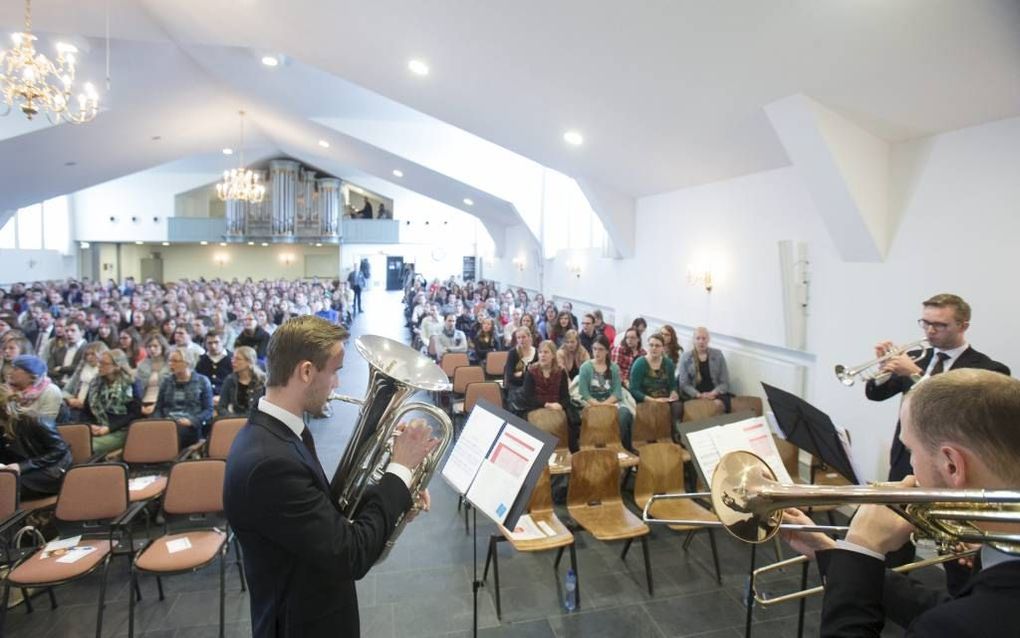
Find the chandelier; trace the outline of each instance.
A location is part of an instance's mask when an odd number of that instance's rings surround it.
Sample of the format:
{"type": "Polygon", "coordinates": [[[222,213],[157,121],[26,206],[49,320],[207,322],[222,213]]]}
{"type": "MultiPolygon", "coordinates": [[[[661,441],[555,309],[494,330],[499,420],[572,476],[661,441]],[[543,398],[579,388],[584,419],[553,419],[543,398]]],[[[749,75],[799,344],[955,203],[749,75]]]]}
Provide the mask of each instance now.
{"type": "Polygon", "coordinates": [[[77,49],[72,45],[61,43],[56,44],[57,56],[55,63],[35,51],[34,44],[37,39],[31,32],[31,15],[30,0],[26,0],[24,32],[13,34],[14,48],[0,52],[0,86],[5,104],[2,115],[7,115],[15,107],[19,108],[30,121],[42,111],[54,125],[59,121],[79,124],[91,121],[97,116],[99,99],[95,87],[89,83],[85,84],[82,92],[75,98],[72,94],[76,71],[76,59],[77,49]]]}
{"type": "Polygon", "coordinates": [[[216,188],[219,198],[223,201],[237,200],[253,203],[259,203],[264,200],[266,188],[260,183],[258,173],[244,167],[243,151],[244,147],[244,111],[240,111],[241,127],[239,162],[240,167],[224,171],[223,182],[217,184],[216,188]]]}

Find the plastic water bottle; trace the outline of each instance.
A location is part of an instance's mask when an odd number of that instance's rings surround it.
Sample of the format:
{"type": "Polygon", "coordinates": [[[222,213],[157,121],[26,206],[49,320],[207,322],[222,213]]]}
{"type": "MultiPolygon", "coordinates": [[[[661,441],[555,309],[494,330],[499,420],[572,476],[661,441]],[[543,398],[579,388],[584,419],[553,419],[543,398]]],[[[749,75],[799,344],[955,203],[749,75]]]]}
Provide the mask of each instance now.
{"type": "Polygon", "coordinates": [[[564,606],[567,612],[573,612],[577,606],[576,592],[577,586],[577,582],[576,575],[573,569],[568,569],[565,579],[565,593],[564,606]]]}

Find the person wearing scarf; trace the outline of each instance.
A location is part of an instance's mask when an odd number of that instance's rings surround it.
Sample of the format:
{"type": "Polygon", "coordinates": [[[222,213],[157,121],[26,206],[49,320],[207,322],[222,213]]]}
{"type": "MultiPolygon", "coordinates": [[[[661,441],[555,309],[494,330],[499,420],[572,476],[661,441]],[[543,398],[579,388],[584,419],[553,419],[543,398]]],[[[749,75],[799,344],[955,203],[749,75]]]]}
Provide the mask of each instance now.
{"type": "Polygon", "coordinates": [[[55,494],[59,491],[64,473],[72,466],[71,450],[59,434],[52,420],[42,418],[24,411],[21,407],[17,393],[9,386],[0,386],[0,467],[20,474],[21,498],[25,500],[41,498],[55,494]]]}
{"type": "Polygon", "coordinates": [[[63,399],[61,391],[47,376],[47,366],[39,357],[32,355],[20,355],[13,360],[8,376],[8,384],[14,392],[13,400],[22,412],[55,422],[60,412],[63,399]]]}
{"type": "Polygon", "coordinates": [[[139,384],[135,382],[126,353],[119,349],[105,351],[100,355],[98,363],[99,375],[92,381],[84,408],[83,417],[91,424],[93,449],[94,454],[106,454],[123,447],[129,425],[132,421],[141,418],[141,395],[139,384]]]}

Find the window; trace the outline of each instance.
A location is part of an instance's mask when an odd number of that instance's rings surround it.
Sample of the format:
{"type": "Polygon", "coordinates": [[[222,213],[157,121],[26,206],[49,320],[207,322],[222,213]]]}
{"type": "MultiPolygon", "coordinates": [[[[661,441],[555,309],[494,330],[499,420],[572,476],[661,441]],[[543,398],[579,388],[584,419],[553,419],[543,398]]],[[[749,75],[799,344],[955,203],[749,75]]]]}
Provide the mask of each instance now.
{"type": "Polygon", "coordinates": [[[68,254],[69,250],[70,235],[69,231],[70,219],[68,207],[68,199],[65,195],[44,202],[42,206],[44,235],[43,240],[43,248],[50,250],[55,250],[63,254],[68,254]]]}
{"type": "Polygon", "coordinates": [[[559,250],[581,250],[593,248],[604,248],[606,241],[606,233],[600,219],[595,213],[575,180],[557,171],[547,170],[545,175],[543,205],[543,234],[542,241],[545,259],[554,258],[559,250]]]}
{"type": "Polygon", "coordinates": [[[43,249],[54,250],[66,255],[70,253],[70,219],[68,197],[62,196],[20,209],[0,229],[0,249],[17,249],[38,250],[43,249]]]}
{"type": "Polygon", "coordinates": [[[19,249],[42,249],[43,246],[42,241],[43,234],[42,229],[42,204],[37,204],[26,208],[19,209],[18,213],[17,236],[19,249]]]}
{"type": "Polygon", "coordinates": [[[0,227],[0,249],[12,249],[16,248],[16,231],[17,215],[15,214],[10,217],[2,227],[0,227]]]}

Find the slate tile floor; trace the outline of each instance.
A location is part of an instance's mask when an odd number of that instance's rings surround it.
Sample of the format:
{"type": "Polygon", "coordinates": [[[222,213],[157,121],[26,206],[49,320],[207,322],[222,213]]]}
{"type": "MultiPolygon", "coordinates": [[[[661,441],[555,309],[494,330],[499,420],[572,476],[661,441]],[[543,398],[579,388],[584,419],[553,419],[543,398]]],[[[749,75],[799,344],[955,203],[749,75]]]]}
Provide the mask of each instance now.
{"type": "MultiPolygon", "coordinates": [[[[552,569],[553,554],[515,554],[507,544],[500,543],[502,622],[496,619],[491,572],[488,585],[479,592],[479,635],[485,638],[650,637],[694,636],[717,638],[742,636],[745,614],[742,601],[749,558],[748,547],[717,531],[723,583],[716,583],[708,540],[704,533],[697,535],[686,553],[682,548],[682,536],[663,527],[654,527],[650,543],[656,596],[648,597],[640,546],[634,545],[625,562],[619,559],[620,543],[603,544],[582,533],[577,536],[581,609],[569,614],[561,609],[562,577],[569,561],[563,561],[559,575],[552,569]]],[[[358,584],[362,631],[364,638],[471,636],[473,543],[465,534],[455,495],[440,477],[432,483],[433,510],[408,526],[390,557],[358,584]]],[[[137,606],[136,635],[164,638],[198,638],[218,635],[218,568],[211,567],[200,573],[164,579],[166,601],[158,602],[154,580],[141,578],[144,600],[137,606]]],[[[94,636],[97,581],[95,577],[57,589],[58,608],[51,611],[45,597],[38,598],[34,614],[27,614],[20,606],[9,611],[5,637],[66,638],[94,636]]],[[[398,295],[376,291],[365,295],[367,312],[355,319],[354,335],[372,333],[403,339],[406,335],[398,295]]],[[[320,457],[331,475],[346,443],[357,412],[354,406],[335,404],[333,417],[311,423],[320,457]]],[[[111,566],[104,629],[105,636],[127,635],[127,563],[122,558],[111,566]]],[[[753,637],[796,637],[796,604],[788,604],[773,609],[755,609],[753,637]]],[[[227,636],[251,636],[248,596],[239,589],[236,569],[227,572],[226,614],[227,636]]],[[[341,378],[341,392],[357,396],[363,395],[368,375],[366,363],[350,347],[341,378]]],[[[477,552],[481,572],[493,525],[479,521],[477,552]]],[[[817,635],[820,604],[816,598],[808,606],[805,636],[817,635]]],[[[800,573],[780,575],[767,586],[781,592],[798,584],[800,573]]],[[[774,560],[774,548],[768,546],[759,553],[760,561],[774,560]]],[[[889,627],[884,635],[900,635],[898,628],[889,627]]]]}

